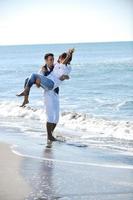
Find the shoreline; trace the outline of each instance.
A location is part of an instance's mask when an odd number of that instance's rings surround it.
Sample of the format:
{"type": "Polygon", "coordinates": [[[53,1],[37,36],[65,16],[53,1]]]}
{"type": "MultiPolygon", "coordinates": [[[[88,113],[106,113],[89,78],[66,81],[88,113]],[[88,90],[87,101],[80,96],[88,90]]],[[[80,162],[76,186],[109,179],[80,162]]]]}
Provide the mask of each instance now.
{"type": "MultiPolygon", "coordinates": [[[[31,140],[27,141],[27,137],[19,147],[11,148],[11,144],[15,143],[17,142],[10,141],[10,145],[5,142],[0,141],[0,177],[1,175],[0,184],[0,199],[5,200],[31,200],[35,199],[40,200],[52,200],[57,199],[82,200],[115,200],[113,199],[122,200],[132,200],[133,196],[133,165],[132,156],[122,155],[121,153],[109,150],[87,147],[79,147],[61,142],[55,142],[52,144],[52,148],[46,148],[44,142],[43,144],[36,140],[31,140]]],[[[5,140],[9,139],[9,135],[5,140]]]]}

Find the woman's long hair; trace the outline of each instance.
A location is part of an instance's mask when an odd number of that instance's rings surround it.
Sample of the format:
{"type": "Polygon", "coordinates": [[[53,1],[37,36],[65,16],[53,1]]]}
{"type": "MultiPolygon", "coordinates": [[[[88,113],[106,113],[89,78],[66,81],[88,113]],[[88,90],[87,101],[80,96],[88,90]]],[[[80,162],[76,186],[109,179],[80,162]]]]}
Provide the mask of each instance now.
{"type": "MultiPolygon", "coordinates": [[[[61,63],[60,62],[59,60],[61,59],[65,59],[67,57],[67,53],[65,52],[63,53],[59,56],[59,57],[57,61],[57,62],[61,63]]],[[[72,60],[72,55],[71,55],[66,64],[70,64],[70,63],[72,60]]]]}

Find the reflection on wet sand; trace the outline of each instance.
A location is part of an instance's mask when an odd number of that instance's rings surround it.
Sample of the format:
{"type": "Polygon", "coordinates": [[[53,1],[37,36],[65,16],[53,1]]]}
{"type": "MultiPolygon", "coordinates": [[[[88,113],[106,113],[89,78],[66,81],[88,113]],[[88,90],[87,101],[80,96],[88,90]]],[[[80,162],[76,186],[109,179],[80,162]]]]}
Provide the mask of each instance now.
{"type": "Polygon", "coordinates": [[[119,168],[118,165],[111,167],[107,167],[105,163],[112,162],[113,165],[116,161],[116,158],[119,158],[119,163],[121,166],[127,163],[127,166],[132,164],[132,156],[128,158],[128,163],[127,160],[127,156],[115,154],[114,152],[105,152],[101,150],[85,149],[70,147],[66,145],[59,145],[57,144],[50,149],[44,148],[40,153],[40,157],[44,158],[53,159],[51,160],[44,160],[32,158],[24,158],[23,167],[22,165],[23,174],[28,182],[30,182],[33,189],[27,198],[27,200],[53,200],[57,199],[64,200],[92,200],[96,199],[101,200],[112,200],[116,199],[119,200],[124,199],[128,200],[132,199],[133,195],[132,168],[119,168]],[[99,163],[102,159],[105,164],[95,166],[89,165],[78,165],[70,163],[59,162],[55,162],[54,159],[62,159],[61,156],[63,154],[66,161],[73,160],[82,160],[84,155],[84,157],[89,164],[89,160],[93,159],[93,161],[99,163]]]}

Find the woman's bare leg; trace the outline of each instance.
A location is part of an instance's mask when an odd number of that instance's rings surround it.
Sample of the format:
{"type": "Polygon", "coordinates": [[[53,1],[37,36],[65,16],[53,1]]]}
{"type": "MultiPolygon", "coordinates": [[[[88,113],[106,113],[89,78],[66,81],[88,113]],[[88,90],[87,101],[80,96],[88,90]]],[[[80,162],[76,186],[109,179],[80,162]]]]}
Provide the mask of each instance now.
{"type": "Polygon", "coordinates": [[[29,96],[27,95],[28,96],[24,96],[24,100],[21,106],[19,107],[24,107],[25,105],[29,103],[29,96]]]}
{"type": "Polygon", "coordinates": [[[40,87],[41,80],[37,78],[35,83],[38,88],[40,87]]]}
{"type": "Polygon", "coordinates": [[[28,96],[30,89],[27,85],[22,92],[16,95],[16,96],[20,96],[18,97],[23,96],[28,96]]]}

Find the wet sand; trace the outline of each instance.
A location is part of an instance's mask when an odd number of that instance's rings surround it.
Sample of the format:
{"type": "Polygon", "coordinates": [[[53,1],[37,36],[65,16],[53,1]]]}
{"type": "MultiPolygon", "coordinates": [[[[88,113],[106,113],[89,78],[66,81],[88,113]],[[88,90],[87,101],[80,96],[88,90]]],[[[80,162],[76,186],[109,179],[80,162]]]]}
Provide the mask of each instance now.
{"type": "Polygon", "coordinates": [[[21,166],[22,158],[12,153],[9,145],[7,144],[0,143],[0,200],[22,200],[26,199],[26,197],[31,191],[31,187],[26,182],[24,178],[20,173],[21,169],[21,166]]]}
{"type": "Polygon", "coordinates": [[[36,199],[39,200],[53,200],[57,199],[64,200],[133,200],[133,156],[124,155],[121,153],[116,151],[94,148],[89,147],[85,148],[76,147],[72,145],[66,145],[65,143],[61,143],[55,142],[50,150],[43,145],[40,145],[40,150],[37,155],[34,151],[34,146],[31,145],[31,151],[23,153],[22,172],[23,176],[25,176],[31,185],[33,189],[28,198],[30,200],[36,199]]]}
{"type": "MultiPolygon", "coordinates": [[[[45,147],[45,143],[35,139],[31,139],[20,137],[21,144],[18,148],[14,148],[12,153],[10,146],[6,144],[0,143],[0,200],[72,200],[133,200],[133,156],[119,151],[103,149],[96,147],[78,147],[73,145],[69,145],[61,142],[55,142],[50,149],[45,147]]],[[[9,143],[15,143],[19,141],[16,135],[14,135],[15,140],[9,143]]],[[[5,141],[10,138],[7,134],[5,141]]]]}

